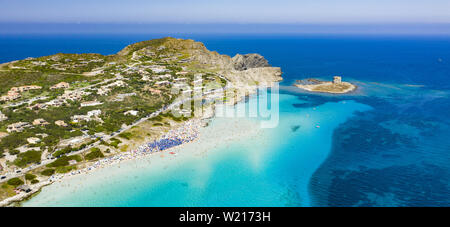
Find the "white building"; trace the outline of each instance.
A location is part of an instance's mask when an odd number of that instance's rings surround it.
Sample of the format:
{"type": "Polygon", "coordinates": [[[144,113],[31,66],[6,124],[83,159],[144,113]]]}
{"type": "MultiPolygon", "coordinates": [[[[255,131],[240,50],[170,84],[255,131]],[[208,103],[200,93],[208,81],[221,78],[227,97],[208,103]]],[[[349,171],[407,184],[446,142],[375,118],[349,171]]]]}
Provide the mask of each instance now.
{"type": "Polygon", "coordinates": [[[150,81],[150,77],[148,75],[144,75],[142,78],[143,81],[150,81]]]}
{"type": "Polygon", "coordinates": [[[42,140],[36,137],[29,137],[31,138],[27,138],[27,142],[30,144],[36,144],[40,142],[42,140]]]}
{"type": "Polygon", "coordinates": [[[18,123],[14,123],[7,126],[7,131],[8,133],[15,132],[21,132],[26,128],[31,127],[31,125],[27,122],[16,122],[18,123]]]}
{"type": "Polygon", "coordinates": [[[171,83],[168,81],[159,81],[154,84],[156,85],[168,85],[171,83]]]}
{"type": "Polygon", "coordinates": [[[0,121],[3,121],[8,119],[8,117],[0,111],[0,121]]]}
{"type": "Polygon", "coordinates": [[[81,107],[84,107],[93,106],[101,105],[104,104],[98,101],[89,101],[81,103],[81,107]]]}
{"type": "Polygon", "coordinates": [[[91,117],[94,116],[98,116],[102,113],[101,110],[94,110],[87,112],[87,116],[91,117]]]}
{"type": "Polygon", "coordinates": [[[163,74],[165,75],[161,75],[157,78],[164,79],[169,79],[173,77],[169,74],[163,74]]]}
{"type": "Polygon", "coordinates": [[[64,88],[62,89],[68,88],[70,87],[69,83],[65,82],[61,82],[55,85],[50,88],[52,90],[57,89],[59,89],[64,88]]]}
{"type": "Polygon", "coordinates": [[[130,110],[126,112],[125,111],[124,115],[128,115],[137,116],[139,112],[135,110],[130,110]]]}
{"type": "Polygon", "coordinates": [[[77,123],[81,121],[89,121],[92,119],[89,116],[85,115],[75,115],[71,117],[73,121],[73,122],[77,123]]]}
{"type": "Polygon", "coordinates": [[[45,120],[41,118],[37,119],[36,119],[31,123],[34,125],[40,125],[38,126],[48,125],[49,123],[45,120]]]}
{"type": "Polygon", "coordinates": [[[56,122],[55,120],[55,124],[62,127],[67,127],[68,126],[65,122],[61,120],[57,120],[56,122]]]}

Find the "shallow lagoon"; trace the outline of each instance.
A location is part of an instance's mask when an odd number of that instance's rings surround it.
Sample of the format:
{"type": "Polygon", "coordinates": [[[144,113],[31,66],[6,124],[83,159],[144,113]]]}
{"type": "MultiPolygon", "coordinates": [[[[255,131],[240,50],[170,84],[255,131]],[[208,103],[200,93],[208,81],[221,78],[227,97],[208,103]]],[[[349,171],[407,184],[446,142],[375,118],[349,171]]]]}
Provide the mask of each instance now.
{"type": "MultiPolygon", "coordinates": [[[[328,80],[334,75],[341,75],[347,81],[359,81],[358,86],[363,87],[361,94],[349,96],[313,95],[285,88],[298,97],[285,95],[290,100],[282,110],[282,124],[289,125],[273,130],[279,141],[271,140],[270,144],[279,144],[278,148],[270,149],[268,143],[258,152],[252,152],[241,147],[233,152],[231,148],[214,142],[209,153],[187,148],[181,153],[193,158],[180,156],[174,159],[154,157],[128,164],[123,163],[120,168],[109,168],[89,177],[79,178],[80,187],[70,186],[66,183],[57,184],[43,190],[42,194],[25,205],[58,205],[57,199],[66,204],[94,205],[97,201],[107,201],[102,205],[146,205],[142,195],[146,194],[156,202],[168,198],[166,205],[185,195],[196,203],[184,200],[185,205],[229,204],[228,196],[244,204],[257,197],[255,205],[263,204],[264,199],[275,201],[276,197],[280,197],[278,204],[293,206],[306,204],[305,197],[314,205],[323,206],[448,206],[450,202],[450,152],[450,119],[450,84],[448,79],[450,74],[450,41],[449,37],[403,36],[253,36],[232,35],[228,36],[186,35],[185,38],[192,38],[204,42],[209,49],[231,55],[238,53],[259,53],[266,57],[272,65],[283,68],[284,85],[291,85],[295,80],[316,77],[328,80]],[[314,107],[336,103],[344,100],[351,100],[373,107],[369,110],[355,113],[338,127],[327,122],[329,126],[335,128],[333,135],[327,130],[319,146],[329,146],[330,150],[317,150],[313,154],[329,153],[327,158],[315,172],[310,180],[308,189],[304,189],[303,178],[294,179],[295,174],[300,175],[301,162],[294,162],[289,170],[289,161],[281,161],[293,156],[302,147],[291,148],[284,135],[299,135],[295,139],[301,142],[301,131],[306,127],[297,123],[295,119],[302,119],[302,112],[314,107]],[[233,170],[230,166],[247,169],[249,163],[262,167],[264,173],[274,173],[264,177],[270,196],[262,198],[256,193],[263,189],[248,188],[248,182],[229,184],[241,171],[233,170]],[[204,184],[223,187],[223,191],[234,189],[237,193],[217,194],[197,191],[198,200],[191,195],[175,192],[192,191],[192,186],[204,184]],[[163,179],[175,178],[177,171],[183,181],[175,180],[164,189],[156,184],[158,175],[163,179]],[[227,178],[219,173],[225,173],[219,168],[227,168],[231,176],[227,178]],[[137,185],[126,185],[136,176],[137,185]],[[82,181],[89,180],[94,182],[90,188],[82,181]],[[160,188],[162,193],[158,194],[150,188],[160,188]],[[180,173],[191,168],[192,174],[180,173]],[[147,183],[153,187],[136,187],[147,183]],[[300,196],[301,192],[309,192],[308,196],[300,196]],[[246,201],[240,195],[249,196],[246,201]],[[271,172],[270,168],[281,168],[271,172]],[[151,174],[142,174],[150,171],[156,172],[151,174]],[[48,200],[43,199],[45,195],[49,195],[48,200]],[[288,148],[282,153],[283,146],[288,148]],[[203,178],[207,173],[210,178],[203,178]],[[81,198],[81,194],[89,197],[81,198]],[[294,120],[288,117],[294,115],[294,120]],[[127,167],[127,171],[120,170],[127,167]]],[[[99,52],[105,54],[115,53],[128,44],[157,37],[149,35],[130,35],[124,36],[16,36],[0,37],[0,62],[61,52],[99,52]]],[[[213,125],[218,126],[228,119],[217,119],[213,125]]],[[[249,176],[241,179],[259,179],[249,171],[249,176]]],[[[239,125],[253,121],[239,119],[239,125]]],[[[75,185],[77,177],[70,181],[75,185]]],[[[323,130],[326,123],[320,122],[323,130]]],[[[272,136],[267,130],[265,135],[272,136]]],[[[214,191],[213,187],[204,187],[214,191]]]]}

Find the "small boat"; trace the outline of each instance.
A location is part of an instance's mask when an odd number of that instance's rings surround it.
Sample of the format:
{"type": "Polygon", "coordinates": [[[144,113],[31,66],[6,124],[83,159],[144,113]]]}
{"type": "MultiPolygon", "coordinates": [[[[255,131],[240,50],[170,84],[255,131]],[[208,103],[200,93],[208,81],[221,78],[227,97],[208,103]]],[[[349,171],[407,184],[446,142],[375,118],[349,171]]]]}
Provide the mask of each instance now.
{"type": "Polygon", "coordinates": [[[320,128],[320,125],[317,125],[316,128],[320,128]]]}
{"type": "Polygon", "coordinates": [[[169,152],[171,153],[170,154],[175,155],[177,154],[173,152],[169,152]]]}

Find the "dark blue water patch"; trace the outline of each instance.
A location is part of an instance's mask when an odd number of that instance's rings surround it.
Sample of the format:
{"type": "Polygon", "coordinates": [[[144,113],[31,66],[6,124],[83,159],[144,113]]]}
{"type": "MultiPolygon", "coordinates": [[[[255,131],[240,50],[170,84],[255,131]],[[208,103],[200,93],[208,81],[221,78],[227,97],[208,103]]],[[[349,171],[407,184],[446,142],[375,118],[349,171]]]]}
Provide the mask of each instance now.
{"type": "Polygon", "coordinates": [[[300,103],[292,104],[293,107],[298,108],[308,108],[320,106],[321,103],[319,102],[314,102],[312,103],[300,103]]]}
{"type": "Polygon", "coordinates": [[[394,99],[389,99],[377,97],[354,97],[359,102],[370,105],[374,108],[372,111],[360,112],[336,129],[333,135],[332,151],[329,157],[315,173],[311,179],[309,189],[314,205],[319,206],[450,206],[450,165],[450,156],[448,152],[450,148],[450,130],[447,112],[435,106],[447,107],[450,103],[450,98],[439,98],[431,99],[427,96],[417,96],[399,96],[394,99]]]}
{"type": "Polygon", "coordinates": [[[337,102],[346,100],[350,100],[354,99],[352,97],[342,96],[330,96],[311,93],[312,94],[297,94],[287,91],[282,91],[279,93],[284,93],[297,96],[297,99],[301,102],[292,104],[293,107],[298,108],[310,108],[317,107],[326,103],[331,102],[337,102]]]}
{"type": "Polygon", "coordinates": [[[326,203],[320,205],[333,206],[449,206],[449,198],[448,194],[449,190],[448,183],[450,174],[447,169],[431,164],[413,164],[415,165],[397,166],[393,166],[381,169],[363,169],[355,171],[342,171],[336,170],[331,173],[335,176],[332,180],[326,203]]]}
{"type": "Polygon", "coordinates": [[[291,129],[294,133],[295,132],[302,127],[299,125],[295,125],[291,127],[291,129]]]}
{"type": "MultiPolygon", "coordinates": [[[[324,35],[320,37],[284,36],[273,37],[243,36],[226,37],[202,35],[180,37],[191,38],[205,43],[208,49],[217,51],[222,54],[234,55],[238,53],[259,53],[266,57],[273,66],[280,66],[283,72],[283,85],[291,85],[295,80],[313,77],[330,79],[335,75],[341,75],[346,80],[364,81],[386,83],[425,85],[424,89],[412,94],[407,92],[381,96],[377,94],[371,97],[298,94],[297,108],[309,108],[318,106],[328,102],[335,102],[350,99],[372,106],[372,111],[358,113],[346,123],[342,124],[334,133],[331,154],[323,165],[316,171],[310,184],[310,191],[316,205],[354,206],[405,205],[450,205],[448,182],[450,155],[450,100],[446,94],[428,95],[432,89],[444,91],[450,88],[450,38],[437,38],[393,37],[389,38],[369,37],[332,37],[324,35]]],[[[160,38],[167,35],[136,35],[32,36],[10,35],[12,36],[0,36],[0,62],[60,53],[89,53],[114,54],[131,43],[154,38],[160,38]]],[[[286,193],[288,198],[295,198],[295,187],[291,187],[286,193]]],[[[285,203],[295,205],[301,197],[285,203]]],[[[169,146],[176,143],[169,142],[169,146]]]]}

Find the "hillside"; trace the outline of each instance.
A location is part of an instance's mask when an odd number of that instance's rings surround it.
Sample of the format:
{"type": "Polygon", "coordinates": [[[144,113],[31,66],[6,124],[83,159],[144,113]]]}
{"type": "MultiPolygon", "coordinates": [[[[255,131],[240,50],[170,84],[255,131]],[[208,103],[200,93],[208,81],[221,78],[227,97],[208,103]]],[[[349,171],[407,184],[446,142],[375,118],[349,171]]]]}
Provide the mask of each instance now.
{"type": "Polygon", "coordinates": [[[35,182],[47,178],[54,173],[65,173],[76,169],[79,163],[90,162],[87,155],[95,148],[99,157],[104,155],[108,156],[131,149],[134,145],[148,138],[156,138],[163,132],[168,130],[174,125],[196,116],[185,112],[179,117],[171,115],[167,109],[180,95],[198,88],[203,92],[214,91],[220,88],[237,89],[255,89],[251,85],[268,85],[281,79],[281,69],[270,66],[267,60],[258,54],[240,55],[232,57],[209,51],[201,42],[171,38],[164,38],[136,43],[128,46],[116,54],[107,56],[99,54],[58,54],[35,58],[29,58],[0,65],[0,177],[5,178],[15,176],[21,176],[26,172],[33,172],[37,177],[35,182]],[[179,94],[173,93],[174,88],[182,90],[179,94]]]}

